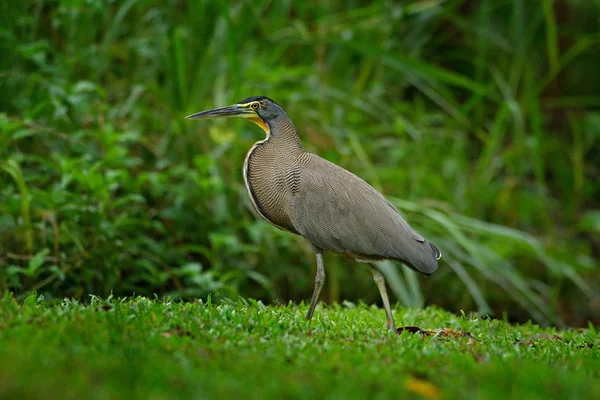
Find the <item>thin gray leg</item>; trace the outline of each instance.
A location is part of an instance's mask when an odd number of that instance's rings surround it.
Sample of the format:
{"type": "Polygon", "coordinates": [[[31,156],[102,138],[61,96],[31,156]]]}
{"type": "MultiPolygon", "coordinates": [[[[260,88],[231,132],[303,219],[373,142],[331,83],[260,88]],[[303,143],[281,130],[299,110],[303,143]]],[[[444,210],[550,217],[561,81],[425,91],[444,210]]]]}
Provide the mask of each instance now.
{"type": "Polygon", "coordinates": [[[322,256],[322,250],[316,250],[317,270],[315,281],[315,285],[311,300],[310,306],[306,316],[306,318],[309,322],[311,320],[315,309],[317,304],[320,293],[325,281],[325,273],[322,256]]]}
{"type": "Polygon", "coordinates": [[[370,264],[371,272],[373,276],[375,282],[379,290],[382,300],[386,314],[387,322],[387,327],[396,333],[396,329],[391,309],[387,292],[386,288],[386,284],[384,275],[379,271],[376,266],[370,264]]]}

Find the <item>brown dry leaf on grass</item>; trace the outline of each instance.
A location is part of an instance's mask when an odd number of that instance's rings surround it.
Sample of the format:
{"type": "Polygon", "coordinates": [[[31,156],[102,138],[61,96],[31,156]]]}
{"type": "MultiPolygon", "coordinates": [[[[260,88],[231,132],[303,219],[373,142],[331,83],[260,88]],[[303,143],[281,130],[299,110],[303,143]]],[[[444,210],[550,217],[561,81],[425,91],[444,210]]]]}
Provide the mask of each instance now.
{"type": "MultiPolygon", "coordinates": [[[[473,345],[479,341],[468,332],[464,331],[457,331],[449,328],[429,329],[425,329],[415,326],[405,326],[397,328],[397,333],[400,334],[403,332],[418,333],[423,337],[463,338],[469,338],[467,344],[473,345]]],[[[554,334],[537,334],[521,339],[516,339],[515,344],[519,346],[528,346],[535,347],[540,340],[553,341],[563,341],[563,338],[554,334]]],[[[579,348],[594,348],[597,344],[590,343],[586,343],[586,345],[579,346],[579,348]]],[[[484,357],[477,357],[480,355],[474,355],[479,362],[484,357]]]]}
{"type": "Polygon", "coordinates": [[[460,332],[449,328],[444,328],[428,330],[424,329],[414,326],[406,326],[397,328],[397,333],[400,334],[405,331],[412,333],[418,333],[425,337],[430,337],[435,336],[435,337],[458,338],[469,338],[469,342],[475,342],[477,341],[469,332],[461,331],[460,332]]]}
{"type": "Polygon", "coordinates": [[[560,341],[564,340],[560,336],[552,334],[537,334],[535,335],[530,337],[530,339],[541,339],[556,340],[560,341]]]}
{"type": "Polygon", "coordinates": [[[546,340],[555,341],[563,341],[563,340],[560,336],[552,334],[538,334],[525,338],[522,340],[517,339],[514,343],[520,346],[525,345],[527,345],[533,347],[535,347],[536,340],[542,339],[546,340]]]}
{"type": "Polygon", "coordinates": [[[411,333],[420,333],[424,331],[420,328],[415,326],[403,326],[405,327],[400,327],[396,329],[398,334],[400,334],[405,331],[407,331],[411,333]]]}

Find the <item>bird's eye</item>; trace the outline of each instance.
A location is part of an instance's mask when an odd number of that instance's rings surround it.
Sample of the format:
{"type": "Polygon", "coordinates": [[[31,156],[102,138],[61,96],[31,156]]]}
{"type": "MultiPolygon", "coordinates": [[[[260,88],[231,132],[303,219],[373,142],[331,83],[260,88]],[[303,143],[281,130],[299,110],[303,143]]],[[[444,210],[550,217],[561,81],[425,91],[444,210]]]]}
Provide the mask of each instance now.
{"type": "Polygon", "coordinates": [[[257,109],[259,108],[259,103],[255,102],[257,103],[252,103],[251,106],[251,108],[256,110],[257,109]]]}

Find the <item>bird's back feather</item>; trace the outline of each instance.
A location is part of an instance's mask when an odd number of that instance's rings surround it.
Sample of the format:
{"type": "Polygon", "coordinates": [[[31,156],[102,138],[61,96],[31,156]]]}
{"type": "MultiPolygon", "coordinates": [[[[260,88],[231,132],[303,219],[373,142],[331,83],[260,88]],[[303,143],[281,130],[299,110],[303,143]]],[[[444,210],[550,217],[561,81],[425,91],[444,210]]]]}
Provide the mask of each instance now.
{"type": "Polygon", "coordinates": [[[440,253],[438,248],[426,240],[410,227],[399,211],[376,190],[362,179],[340,167],[311,153],[304,153],[297,159],[293,168],[297,169],[297,189],[289,194],[287,213],[296,231],[308,239],[314,246],[344,254],[361,261],[371,261],[381,259],[395,259],[424,274],[431,274],[436,270],[440,253]]]}

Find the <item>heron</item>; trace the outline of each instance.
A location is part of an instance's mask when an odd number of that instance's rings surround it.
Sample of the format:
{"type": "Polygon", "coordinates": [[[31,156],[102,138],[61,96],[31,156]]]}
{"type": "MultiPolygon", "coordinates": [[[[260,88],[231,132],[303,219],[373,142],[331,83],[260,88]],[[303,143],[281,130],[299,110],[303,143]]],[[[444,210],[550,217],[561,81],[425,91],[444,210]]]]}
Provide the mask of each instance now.
{"type": "Polygon", "coordinates": [[[424,275],[429,275],[437,270],[441,252],[436,246],[413,230],[398,210],[379,192],[364,180],[343,168],[315,154],[305,151],[292,121],[282,107],[270,98],[263,96],[252,96],[232,105],[190,114],[186,119],[229,118],[234,117],[247,119],[260,127],[266,135],[264,139],[256,142],[247,153],[243,166],[243,178],[249,199],[257,214],[279,229],[302,236],[309,241],[316,257],[316,269],[315,284],[306,317],[310,324],[326,277],[323,259],[323,250],[339,253],[356,262],[367,263],[380,294],[385,311],[388,329],[396,331],[395,324],[383,274],[376,262],[382,260],[395,260],[424,275]]]}

